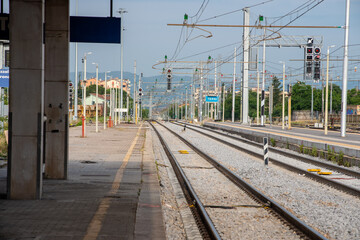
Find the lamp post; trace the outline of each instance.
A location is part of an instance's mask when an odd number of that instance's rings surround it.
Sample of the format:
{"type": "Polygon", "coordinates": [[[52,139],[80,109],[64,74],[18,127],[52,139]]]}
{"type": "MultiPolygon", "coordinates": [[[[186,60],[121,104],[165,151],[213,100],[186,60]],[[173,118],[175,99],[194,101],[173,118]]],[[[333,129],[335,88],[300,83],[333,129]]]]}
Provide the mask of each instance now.
{"type": "Polygon", "coordinates": [[[95,65],[96,65],[96,132],[98,132],[98,64],[96,63],[91,63],[95,65]]]}
{"type": "Polygon", "coordinates": [[[327,60],[326,77],[326,90],[325,107],[325,121],[324,132],[326,136],[328,132],[328,87],[329,69],[329,57],[330,53],[329,52],[330,48],[332,48],[336,46],[334,45],[330,46],[328,46],[327,53],[327,60]]]}
{"type": "Polygon", "coordinates": [[[283,64],[283,91],[282,96],[283,94],[282,103],[282,128],[284,131],[285,127],[285,120],[284,122],[285,114],[285,62],[281,61],[279,62],[283,64]]]}
{"type": "Polygon", "coordinates": [[[127,100],[126,109],[127,107],[126,117],[127,119],[125,120],[129,121],[129,95],[131,91],[131,89],[130,80],[127,80],[127,100]]]}
{"type": "Polygon", "coordinates": [[[104,129],[106,129],[106,121],[107,109],[106,111],[107,105],[107,91],[106,93],[107,89],[107,73],[111,72],[109,71],[105,71],[105,86],[104,101],[104,129]]]}
{"type": "Polygon", "coordinates": [[[108,126],[112,127],[112,126],[113,118],[112,120],[114,113],[113,115],[114,110],[113,101],[114,103],[113,97],[114,99],[113,87],[114,89],[114,82],[115,81],[111,80],[110,96],[110,110],[109,117],[110,125],[108,126]]]}
{"type": "MultiPolygon", "coordinates": [[[[123,48],[124,45],[123,40],[123,13],[127,13],[124,8],[120,8],[118,12],[120,13],[121,17],[121,36],[120,34],[121,40],[121,73],[120,86],[121,84],[120,91],[120,110],[123,106],[123,48]]],[[[119,122],[121,122],[122,118],[122,112],[119,112],[119,122]]]]}
{"type": "Polygon", "coordinates": [[[82,98],[83,104],[83,115],[85,120],[83,124],[85,125],[83,126],[84,132],[84,138],[86,134],[86,79],[86,69],[87,55],[89,55],[93,53],[91,52],[86,52],[88,53],[84,53],[83,63],[84,63],[84,74],[83,85],[83,100],[82,98]]]}

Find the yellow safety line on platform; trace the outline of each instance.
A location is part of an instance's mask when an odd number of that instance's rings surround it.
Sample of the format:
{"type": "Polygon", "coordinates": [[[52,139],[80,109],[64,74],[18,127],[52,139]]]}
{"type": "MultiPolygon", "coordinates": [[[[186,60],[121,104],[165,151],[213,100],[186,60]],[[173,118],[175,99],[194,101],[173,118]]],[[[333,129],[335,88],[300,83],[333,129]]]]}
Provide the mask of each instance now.
{"type": "MultiPolygon", "coordinates": [[[[108,208],[110,207],[110,203],[111,199],[110,197],[106,197],[101,200],[100,204],[87,229],[87,232],[83,239],[84,240],[96,240],[98,236],[102,226],[102,223],[107,213],[108,208]]],[[[115,194],[119,188],[123,175],[125,169],[132,153],[135,146],[140,135],[140,132],[142,128],[142,124],[141,124],[137,132],[136,136],[131,145],[126,155],[125,156],[123,161],[115,176],[111,189],[108,194],[111,195],[115,194]]]]}
{"type": "MultiPolygon", "coordinates": [[[[314,142],[318,142],[343,146],[351,148],[360,149],[360,146],[347,144],[338,142],[321,140],[317,138],[314,138],[302,137],[298,135],[291,135],[273,131],[268,131],[256,129],[252,129],[245,127],[236,126],[231,124],[227,124],[215,123],[218,125],[228,126],[237,128],[244,129],[252,131],[266,133],[270,133],[286,137],[302,139],[302,140],[306,140],[314,142]]],[[[295,133],[298,134],[300,133],[295,133]]]]}

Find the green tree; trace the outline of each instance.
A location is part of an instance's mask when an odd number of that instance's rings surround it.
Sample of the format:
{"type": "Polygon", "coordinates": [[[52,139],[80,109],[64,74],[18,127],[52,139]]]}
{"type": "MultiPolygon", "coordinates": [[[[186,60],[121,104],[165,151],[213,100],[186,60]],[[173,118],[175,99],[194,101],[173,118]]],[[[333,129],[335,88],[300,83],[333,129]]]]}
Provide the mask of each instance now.
{"type": "Polygon", "coordinates": [[[311,108],[311,86],[309,85],[307,85],[303,82],[299,82],[292,86],[292,110],[310,110],[311,108]]]}
{"type": "MultiPolygon", "coordinates": [[[[257,93],[255,92],[249,91],[249,116],[252,118],[256,119],[256,117],[257,109],[256,111],[257,105],[257,93]]],[[[259,103],[260,105],[260,100],[259,103]]],[[[259,115],[260,117],[260,112],[259,115]]]]}
{"type": "Polygon", "coordinates": [[[148,119],[149,117],[149,109],[145,108],[143,108],[142,111],[142,118],[144,119],[148,119]]]}
{"type": "Polygon", "coordinates": [[[347,104],[352,105],[360,105],[360,92],[358,91],[354,88],[350,90],[348,90],[347,99],[347,104]]]}

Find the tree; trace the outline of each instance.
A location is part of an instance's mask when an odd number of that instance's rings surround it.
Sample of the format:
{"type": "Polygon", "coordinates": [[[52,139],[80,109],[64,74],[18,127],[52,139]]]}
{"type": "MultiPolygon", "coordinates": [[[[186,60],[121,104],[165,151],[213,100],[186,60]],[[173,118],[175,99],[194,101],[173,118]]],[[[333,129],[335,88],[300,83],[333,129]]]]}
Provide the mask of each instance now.
{"type": "Polygon", "coordinates": [[[311,108],[311,86],[309,85],[307,85],[303,82],[299,82],[292,86],[292,110],[310,110],[311,108]]]}
{"type": "Polygon", "coordinates": [[[358,90],[354,88],[350,90],[348,90],[347,100],[347,104],[352,105],[360,105],[360,94],[358,90]]]}
{"type": "Polygon", "coordinates": [[[252,118],[256,119],[257,111],[257,98],[256,100],[257,96],[257,92],[255,92],[249,91],[249,116],[252,118]]]}

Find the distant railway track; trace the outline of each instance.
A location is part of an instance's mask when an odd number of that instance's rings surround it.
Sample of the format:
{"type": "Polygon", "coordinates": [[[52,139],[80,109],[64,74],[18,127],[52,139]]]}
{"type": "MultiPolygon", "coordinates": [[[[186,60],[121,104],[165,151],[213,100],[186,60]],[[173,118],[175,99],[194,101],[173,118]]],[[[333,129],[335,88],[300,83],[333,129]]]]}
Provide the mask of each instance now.
{"type": "MultiPolygon", "coordinates": [[[[310,178],[339,190],[345,192],[354,196],[360,198],[360,190],[351,186],[333,180],[299,168],[275,159],[271,158],[269,161],[278,166],[303,175],[310,178]]],[[[222,143],[228,146],[251,155],[257,158],[263,159],[263,154],[261,153],[252,151],[244,147],[239,146],[219,138],[215,136],[198,130],[190,127],[194,127],[217,134],[254,146],[258,147],[261,149],[263,148],[262,144],[245,139],[237,137],[216,131],[212,129],[206,128],[191,124],[186,123],[188,129],[192,130],[198,133],[213,139],[222,143]]],[[[291,158],[293,158],[313,165],[327,168],[344,174],[356,178],[360,179],[360,173],[349,169],[313,159],[293,154],[290,152],[286,152],[279,149],[273,147],[269,147],[269,151],[291,158]]],[[[172,124],[182,125],[182,127],[184,123],[174,123],[172,124]]]]}
{"type": "MultiPolygon", "coordinates": [[[[245,191],[261,204],[269,207],[269,209],[282,219],[289,223],[292,226],[303,236],[310,239],[326,239],[326,238],[299,219],[290,212],[270,198],[265,195],[242,179],[229,169],[201,150],[172,130],[158,122],[157,123],[179,139],[195,152],[207,161],[214,167],[228,178],[232,182],[241,189],[245,191]]],[[[171,163],[176,173],[181,185],[185,185],[185,192],[192,188],[189,181],[184,179],[185,174],[181,169],[180,164],[176,163],[176,159],[166,142],[154,125],[150,122],[151,125],[154,129],[160,140],[168,157],[172,159],[171,163]]],[[[188,200],[193,203],[198,209],[200,218],[205,221],[203,229],[211,230],[206,235],[213,239],[218,239],[219,234],[215,232],[216,229],[206,213],[205,209],[198,197],[196,197],[196,193],[191,193],[192,197],[188,200]]]]}

